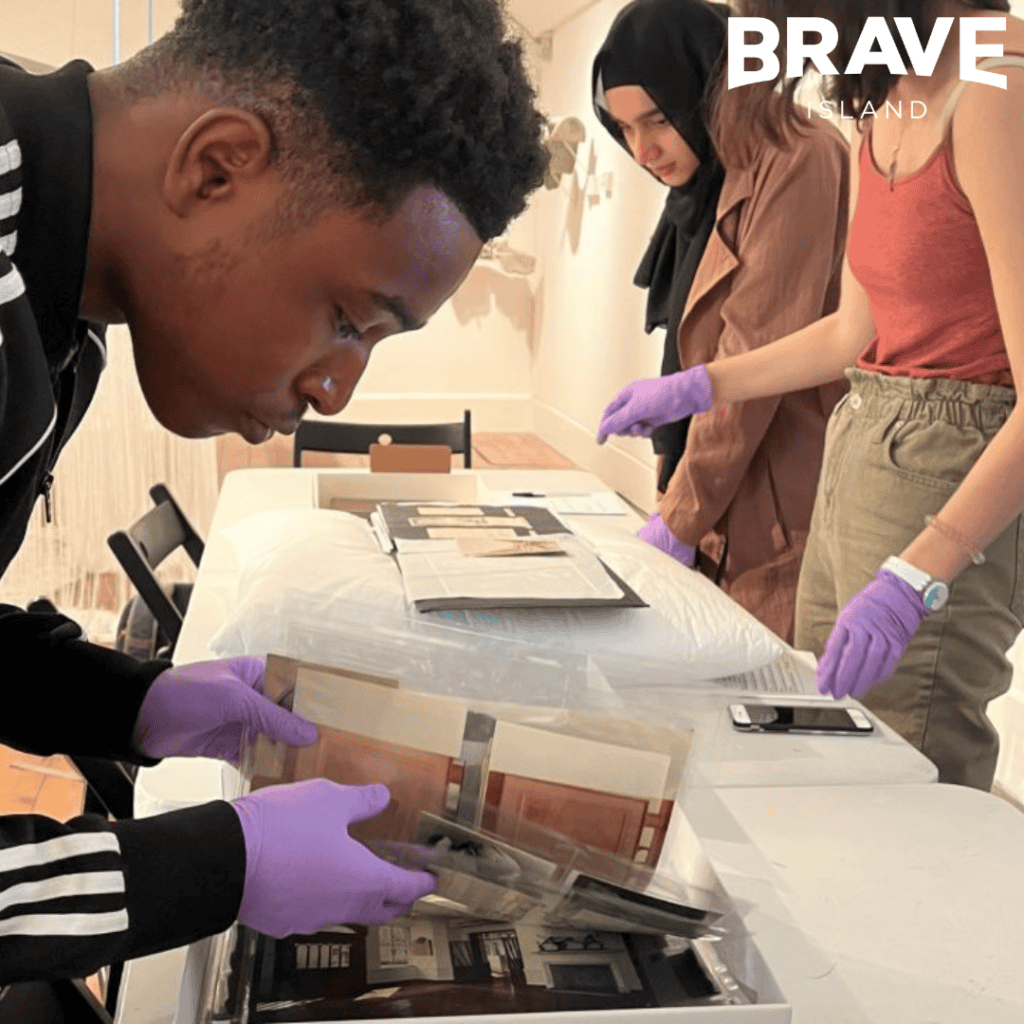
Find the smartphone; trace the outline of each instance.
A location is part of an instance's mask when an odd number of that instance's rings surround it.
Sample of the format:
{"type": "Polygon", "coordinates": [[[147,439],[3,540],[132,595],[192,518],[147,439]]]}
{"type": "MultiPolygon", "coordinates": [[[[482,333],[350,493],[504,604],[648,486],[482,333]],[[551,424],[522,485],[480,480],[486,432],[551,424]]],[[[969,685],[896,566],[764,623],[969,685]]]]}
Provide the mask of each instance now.
{"type": "Polygon", "coordinates": [[[748,704],[731,704],[729,710],[734,726],[739,730],[750,731],[806,733],[823,734],[865,735],[873,732],[873,724],[865,713],[859,709],[835,706],[748,704]]]}

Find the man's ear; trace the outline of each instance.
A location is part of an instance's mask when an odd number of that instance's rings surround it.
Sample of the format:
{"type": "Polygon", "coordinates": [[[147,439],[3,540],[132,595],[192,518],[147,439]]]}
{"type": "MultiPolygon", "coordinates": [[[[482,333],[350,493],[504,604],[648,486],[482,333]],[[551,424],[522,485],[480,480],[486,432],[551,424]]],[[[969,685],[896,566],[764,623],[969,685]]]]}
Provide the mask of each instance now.
{"type": "Polygon", "coordinates": [[[170,156],[163,183],[162,194],[165,202],[180,217],[185,217],[200,204],[227,200],[235,196],[241,186],[264,173],[270,165],[273,148],[273,140],[269,127],[259,116],[237,108],[213,108],[197,118],[180,136],[170,156]]]}

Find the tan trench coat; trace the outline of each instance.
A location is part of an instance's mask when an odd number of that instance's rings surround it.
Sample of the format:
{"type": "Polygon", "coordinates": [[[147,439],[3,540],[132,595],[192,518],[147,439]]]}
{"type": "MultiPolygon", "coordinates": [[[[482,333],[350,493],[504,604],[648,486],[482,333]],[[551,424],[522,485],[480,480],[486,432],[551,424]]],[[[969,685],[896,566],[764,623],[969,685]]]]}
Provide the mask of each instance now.
{"type": "MultiPolygon", "coordinates": [[[[847,226],[848,162],[846,142],[826,122],[813,122],[808,133],[795,139],[789,151],[766,147],[748,169],[728,172],[719,199],[717,221],[696,274],[677,335],[681,367],[685,368],[766,345],[833,312],[838,304],[847,226]]],[[[825,427],[832,408],[846,389],[846,381],[769,399],[723,404],[692,419],[685,453],[658,507],[667,526],[681,540],[700,549],[698,565],[742,605],[783,638],[792,640],[796,585],[821,465],[825,427]]]]}

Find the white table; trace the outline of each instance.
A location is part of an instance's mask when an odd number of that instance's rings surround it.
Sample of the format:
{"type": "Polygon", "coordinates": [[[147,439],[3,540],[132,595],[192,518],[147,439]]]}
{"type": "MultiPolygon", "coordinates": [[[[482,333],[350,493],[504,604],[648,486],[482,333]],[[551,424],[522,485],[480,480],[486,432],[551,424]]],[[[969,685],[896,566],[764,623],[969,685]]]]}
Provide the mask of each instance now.
{"type": "MultiPolygon", "coordinates": [[[[878,783],[924,783],[936,781],[937,771],[931,763],[880,722],[876,737],[803,737],[740,733],[730,727],[725,708],[736,696],[683,686],[650,692],[663,710],[694,720],[699,732],[693,763],[692,782],[701,785],[828,785],[878,783]]],[[[236,471],[225,478],[188,609],[175,651],[175,661],[180,664],[212,658],[209,641],[234,609],[240,568],[233,547],[222,531],[255,512],[286,508],[307,509],[315,506],[317,477],[324,472],[367,477],[365,470],[261,469],[236,471]]],[[[453,476],[477,478],[484,501],[488,491],[584,492],[609,490],[598,478],[580,471],[522,470],[484,471],[454,471],[453,476]]],[[[170,775],[178,770],[171,764],[142,772],[143,789],[149,779],[162,796],[174,799],[170,775]]],[[[644,522],[629,509],[625,515],[605,518],[633,534],[644,522]]],[[[219,766],[210,765],[208,797],[220,794],[219,766]]],[[[196,778],[194,770],[184,793],[195,793],[196,778]]]]}
{"type": "MultiPolygon", "coordinates": [[[[710,843],[709,853],[735,854],[736,845],[721,847],[717,832],[730,819],[721,811],[722,787],[734,787],[739,799],[746,794],[806,793],[808,801],[850,787],[873,794],[879,784],[931,792],[936,770],[928,761],[884,727],[875,737],[794,737],[740,734],[731,729],[724,710],[732,695],[681,688],[659,691],[655,696],[667,713],[677,712],[696,723],[697,737],[683,803],[686,814],[694,814],[700,835],[710,843]],[[745,787],[800,787],[795,790],[745,787]]],[[[314,508],[317,469],[238,470],[225,479],[174,659],[180,664],[210,658],[209,641],[234,608],[240,566],[223,529],[256,512],[274,508],[314,508]]],[[[184,951],[172,951],[129,964],[118,1019],[122,1024],[169,1024],[177,996],[184,951]]],[[[222,767],[216,762],[171,760],[153,769],[143,769],[137,787],[142,813],[220,797],[222,790],[222,767]]],[[[783,964],[806,961],[806,942],[784,921],[785,913],[771,914],[774,878],[737,875],[727,855],[720,862],[712,855],[712,861],[730,882],[730,893],[742,900],[755,893],[747,923],[775,937],[769,943],[783,964]]],[[[479,480],[484,501],[487,489],[543,492],[607,490],[595,477],[577,471],[455,471],[479,480]]],[[[802,1021],[859,1021],[857,1002],[835,979],[807,987],[798,967],[786,975],[787,993],[813,1007],[847,1002],[850,1017],[804,1016],[802,1021]]],[[[634,533],[643,521],[631,511],[619,518],[623,529],[634,533]]],[[[768,822],[784,833],[790,825],[784,810],[768,822]]]]}
{"type": "Polygon", "coordinates": [[[793,1006],[793,1024],[1018,1024],[1024,1020],[1024,815],[998,798],[975,790],[939,785],[748,788],[690,791],[682,805],[722,883],[744,911],[745,921],[793,1006]],[[801,938],[807,945],[803,956],[792,955],[801,938]]]}
{"type": "MultiPolygon", "coordinates": [[[[690,789],[681,804],[717,876],[724,885],[793,1010],[792,1024],[1017,1024],[1024,1019],[1024,987],[1020,980],[1024,949],[1024,815],[989,794],[945,785],[893,785],[885,786],[690,789]]],[[[179,949],[128,965],[118,1024],[171,1024],[185,956],[179,949]]]]}

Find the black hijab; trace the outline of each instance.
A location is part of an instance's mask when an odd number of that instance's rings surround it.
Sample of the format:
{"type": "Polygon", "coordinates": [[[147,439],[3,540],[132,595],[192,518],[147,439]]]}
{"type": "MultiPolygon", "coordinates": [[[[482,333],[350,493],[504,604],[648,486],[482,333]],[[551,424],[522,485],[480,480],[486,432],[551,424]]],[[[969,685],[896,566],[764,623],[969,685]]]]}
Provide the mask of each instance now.
{"type": "MultiPolygon", "coordinates": [[[[620,11],[593,63],[592,89],[596,114],[611,135],[628,151],[624,136],[605,106],[604,91],[622,85],[642,86],[701,161],[697,171],[685,185],[670,189],[660,220],[633,282],[648,290],[645,330],[665,326],[667,332],[662,375],[680,370],[675,334],[698,266],[715,223],[718,200],[725,172],[717,159],[704,120],[705,102],[712,75],[724,49],[729,7],[700,0],[634,0],[620,11]]],[[[670,477],[681,454],[686,430],[663,428],[655,436],[655,449],[666,456],[666,470],[658,489],[670,477]]]]}

